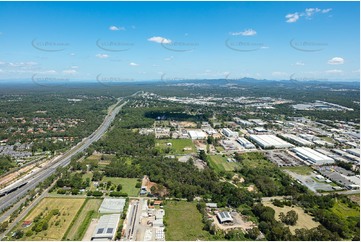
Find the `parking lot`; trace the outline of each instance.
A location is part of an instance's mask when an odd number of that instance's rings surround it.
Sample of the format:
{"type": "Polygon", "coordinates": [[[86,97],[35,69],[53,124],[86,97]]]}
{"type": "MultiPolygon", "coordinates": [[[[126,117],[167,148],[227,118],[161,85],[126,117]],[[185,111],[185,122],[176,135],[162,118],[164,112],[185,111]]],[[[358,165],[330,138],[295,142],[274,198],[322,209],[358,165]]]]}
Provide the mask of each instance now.
{"type": "Polygon", "coordinates": [[[266,157],[274,163],[278,165],[279,167],[290,166],[297,166],[304,165],[303,162],[286,151],[273,151],[273,150],[265,153],[266,157]]]}
{"type": "Polygon", "coordinates": [[[316,177],[317,174],[313,173],[312,173],[308,175],[301,175],[291,171],[285,170],[284,171],[295,179],[300,182],[313,192],[318,193],[318,191],[334,191],[334,189],[332,185],[328,183],[324,182],[327,180],[319,180],[316,177]]]}

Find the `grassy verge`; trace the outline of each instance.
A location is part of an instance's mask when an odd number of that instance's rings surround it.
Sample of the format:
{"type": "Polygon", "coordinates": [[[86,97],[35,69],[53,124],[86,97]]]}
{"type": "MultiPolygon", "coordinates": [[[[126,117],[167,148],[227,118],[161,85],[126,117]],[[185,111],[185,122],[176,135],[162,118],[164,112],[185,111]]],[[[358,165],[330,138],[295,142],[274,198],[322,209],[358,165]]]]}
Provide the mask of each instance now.
{"type": "Polygon", "coordinates": [[[288,170],[301,175],[310,175],[312,173],[313,169],[307,166],[299,166],[295,167],[286,167],[282,169],[284,170],[288,170]]]}
{"type": "Polygon", "coordinates": [[[165,220],[166,226],[165,239],[172,241],[178,241],[183,240],[187,241],[206,240],[210,240],[211,236],[208,232],[203,230],[202,216],[200,212],[196,209],[196,203],[191,202],[179,201],[168,201],[164,207],[165,209],[165,220]]]}
{"type": "Polygon", "coordinates": [[[102,199],[87,199],[87,200],[83,207],[79,211],[75,217],[73,221],[71,226],[66,233],[63,238],[63,240],[81,240],[92,218],[98,214],[98,210],[102,202],[102,199]]]}
{"type": "Polygon", "coordinates": [[[345,204],[340,201],[337,201],[334,206],[333,206],[331,210],[337,215],[342,218],[346,219],[349,217],[358,217],[360,216],[360,212],[359,209],[351,208],[349,207],[345,204]]]}

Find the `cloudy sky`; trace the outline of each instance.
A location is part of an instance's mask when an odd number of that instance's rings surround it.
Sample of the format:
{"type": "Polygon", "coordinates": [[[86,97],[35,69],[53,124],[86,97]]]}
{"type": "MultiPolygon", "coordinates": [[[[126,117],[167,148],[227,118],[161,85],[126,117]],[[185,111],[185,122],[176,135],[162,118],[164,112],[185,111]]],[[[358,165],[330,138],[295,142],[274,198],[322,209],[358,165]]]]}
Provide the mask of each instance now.
{"type": "Polygon", "coordinates": [[[301,80],[359,80],[360,50],[359,2],[230,2],[226,3],[214,2],[172,2],[168,3],[112,2],[103,3],[91,2],[68,2],[34,3],[0,2],[0,80],[20,79],[31,80],[34,76],[62,78],[93,81],[101,79],[116,81],[174,79],[200,79],[253,77],[259,79],[287,80],[291,78],[301,80]]]}

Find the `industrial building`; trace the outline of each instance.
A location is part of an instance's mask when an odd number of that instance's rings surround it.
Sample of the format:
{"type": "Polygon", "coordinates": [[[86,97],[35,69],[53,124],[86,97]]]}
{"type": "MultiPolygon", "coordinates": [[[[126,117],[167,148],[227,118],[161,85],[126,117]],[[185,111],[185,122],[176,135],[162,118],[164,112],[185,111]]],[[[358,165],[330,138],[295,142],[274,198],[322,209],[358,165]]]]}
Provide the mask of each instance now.
{"type": "Polygon", "coordinates": [[[262,127],[255,127],[254,130],[255,132],[260,133],[265,133],[269,131],[262,127]]]}
{"type": "Polygon", "coordinates": [[[307,140],[292,134],[282,134],[282,137],[289,140],[295,144],[297,145],[304,146],[311,146],[315,145],[311,142],[307,140]]]}
{"type": "Polygon", "coordinates": [[[217,208],[217,203],[206,203],[206,207],[213,208],[217,208]]]}
{"type": "Polygon", "coordinates": [[[334,159],[333,159],[314,150],[310,148],[306,147],[298,147],[291,150],[296,153],[298,156],[312,164],[319,165],[334,163],[334,159]]]}
{"type": "Polygon", "coordinates": [[[221,224],[226,223],[232,223],[233,221],[233,219],[230,213],[226,211],[222,212],[217,213],[217,217],[219,221],[221,224]]]}
{"type": "Polygon", "coordinates": [[[360,157],[360,149],[346,149],[346,153],[347,152],[358,157],[360,157]]]}
{"type": "Polygon", "coordinates": [[[109,215],[105,215],[101,216],[91,238],[92,241],[107,241],[114,240],[118,226],[120,218],[120,214],[113,214],[109,215]]]}
{"type": "Polygon", "coordinates": [[[255,125],[253,123],[246,120],[238,119],[240,118],[236,118],[234,119],[236,123],[242,125],[243,127],[248,126],[250,126],[255,125]]]}
{"type": "Polygon", "coordinates": [[[205,132],[198,130],[189,130],[188,133],[192,140],[201,139],[205,139],[207,138],[207,134],[205,132]]]}
{"type": "Polygon", "coordinates": [[[274,135],[250,135],[250,139],[256,143],[261,147],[264,148],[287,148],[294,147],[293,145],[279,138],[274,135]]]}
{"type": "Polygon", "coordinates": [[[247,149],[251,149],[256,148],[251,142],[244,138],[240,137],[235,140],[245,148],[247,149]]]}
{"type": "Polygon", "coordinates": [[[238,132],[235,132],[227,128],[223,128],[222,130],[222,134],[223,134],[227,137],[238,137],[238,132]]]}
{"type": "Polygon", "coordinates": [[[300,134],[299,136],[304,139],[309,140],[307,141],[311,141],[319,139],[319,138],[314,135],[308,134],[300,134]]]}
{"type": "Polygon", "coordinates": [[[99,209],[99,213],[122,213],[126,202],[126,199],[122,198],[104,198],[104,199],[99,209]]]}
{"type": "Polygon", "coordinates": [[[249,121],[254,123],[255,124],[259,126],[263,126],[266,125],[266,122],[262,121],[264,120],[258,119],[249,119],[249,121]]]}

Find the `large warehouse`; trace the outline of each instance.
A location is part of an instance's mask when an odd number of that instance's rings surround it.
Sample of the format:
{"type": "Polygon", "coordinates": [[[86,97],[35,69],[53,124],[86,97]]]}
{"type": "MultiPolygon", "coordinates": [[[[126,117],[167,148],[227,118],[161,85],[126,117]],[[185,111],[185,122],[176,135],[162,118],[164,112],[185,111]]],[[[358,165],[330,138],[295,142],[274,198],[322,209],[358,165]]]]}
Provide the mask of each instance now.
{"type": "Polygon", "coordinates": [[[235,132],[231,130],[228,128],[223,128],[222,130],[222,134],[223,134],[227,137],[238,137],[238,132],[235,132]]]}
{"type": "Polygon", "coordinates": [[[122,198],[104,198],[104,199],[99,209],[99,213],[122,213],[125,205],[126,199],[122,198]]]}
{"type": "Polygon", "coordinates": [[[290,139],[289,140],[297,145],[304,146],[312,146],[315,144],[311,142],[295,135],[291,134],[282,134],[282,137],[286,139],[290,139]]]}
{"type": "Polygon", "coordinates": [[[293,145],[279,138],[274,135],[250,135],[250,139],[259,145],[260,147],[265,148],[287,148],[294,147],[293,145]]]}
{"type": "Polygon", "coordinates": [[[200,130],[189,130],[188,133],[192,140],[201,139],[205,139],[207,138],[207,134],[204,132],[200,130]]]}
{"type": "Polygon", "coordinates": [[[105,215],[101,216],[97,225],[93,233],[91,240],[94,241],[107,241],[112,240],[116,237],[115,236],[118,226],[118,224],[120,219],[120,215],[118,214],[113,214],[109,215],[105,215]]]}
{"type": "Polygon", "coordinates": [[[247,149],[251,149],[256,148],[251,142],[244,138],[240,137],[235,140],[245,148],[247,149]]]}
{"type": "Polygon", "coordinates": [[[312,164],[319,165],[334,163],[334,159],[333,159],[314,150],[310,148],[306,147],[298,147],[291,150],[296,153],[298,156],[312,164]]]}

